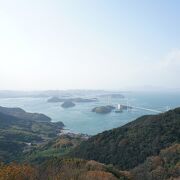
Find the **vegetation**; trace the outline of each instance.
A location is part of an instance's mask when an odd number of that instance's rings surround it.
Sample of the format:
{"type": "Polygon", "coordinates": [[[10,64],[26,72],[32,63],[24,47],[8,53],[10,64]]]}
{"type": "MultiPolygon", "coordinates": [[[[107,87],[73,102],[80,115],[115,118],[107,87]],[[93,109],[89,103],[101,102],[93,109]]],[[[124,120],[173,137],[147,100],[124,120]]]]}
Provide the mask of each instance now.
{"type": "Polygon", "coordinates": [[[48,179],[57,180],[109,180],[116,180],[121,179],[125,180],[128,179],[125,175],[118,170],[116,169],[94,161],[89,161],[78,159],[70,159],[54,158],[50,158],[52,159],[48,160],[39,166],[21,165],[15,164],[5,165],[1,165],[0,168],[0,180],[50,180],[48,179]]]}
{"type": "Polygon", "coordinates": [[[148,156],[158,155],[161,149],[165,148],[175,143],[180,143],[180,108],[176,108],[178,109],[168,111],[168,112],[157,115],[150,115],[141,117],[134,121],[125,125],[125,126],[104,132],[97,135],[84,142],[83,142],[70,153],[70,156],[82,158],[91,160],[92,159],[104,163],[108,164],[112,164],[121,169],[125,170],[133,168],[139,164],[144,162],[148,156]]]}
{"type": "Polygon", "coordinates": [[[43,176],[40,178],[44,179],[49,176],[55,179],[59,179],[68,180],[72,179],[73,180],[116,180],[121,178],[126,179],[128,179],[116,169],[114,168],[110,168],[107,166],[103,164],[93,161],[88,161],[80,159],[66,159],[54,158],[42,165],[42,167],[41,171],[47,173],[39,173],[43,176]]]}
{"type": "Polygon", "coordinates": [[[0,112],[0,161],[0,180],[62,180],[115,180],[119,179],[124,180],[165,180],[178,179],[180,176],[180,108],[178,108],[158,115],[144,116],[122,127],[101,133],[88,139],[86,135],[73,135],[71,134],[57,135],[59,131],[62,127],[62,123],[53,123],[45,121],[43,122],[32,120],[23,119],[7,114],[0,112]],[[11,163],[16,160],[24,164],[11,163]]]}
{"type": "Polygon", "coordinates": [[[30,162],[34,164],[39,164],[43,162],[48,159],[55,157],[60,157],[64,156],[70,152],[70,150],[71,150],[78,145],[83,141],[87,139],[84,138],[84,135],[79,134],[74,137],[67,134],[65,134],[58,137],[48,141],[43,144],[40,145],[24,154],[24,160],[28,162],[30,162]]]}
{"type": "Polygon", "coordinates": [[[22,119],[26,120],[30,120],[44,122],[50,122],[51,120],[52,119],[47,116],[43,114],[37,113],[31,113],[27,112],[20,108],[9,108],[0,106],[0,112],[5,114],[9,115],[22,119]]]}
{"type": "Polygon", "coordinates": [[[106,106],[102,106],[96,107],[92,109],[92,112],[94,112],[102,114],[110,113],[114,108],[115,110],[115,107],[113,106],[108,105],[106,106]]]}
{"type": "MultiPolygon", "coordinates": [[[[0,113],[0,159],[6,162],[9,162],[13,160],[19,160],[21,155],[22,155],[22,152],[27,151],[33,148],[38,144],[53,138],[57,137],[57,135],[63,127],[63,123],[59,122],[60,123],[54,123],[46,121],[48,120],[43,121],[37,120],[38,121],[34,120],[36,118],[28,119],[23,119],[24,115],[20,118],[16,116],[10,115],[9,116],[9,110],[8,108],[5,112],[5,108],[2,109],[4,109],[4,113],[0,113]],[[8,114],[4,114],[7,112],[8,114]]],[[[14,112],[13,114],[15,114],[19,116],[19,114],[14,112]]]]}
{"type": "Polygon", "coordinates": [[[18,164],[13,163],[8,165],[4,165],[3,163],[0,163],[0,180],[47,180],[51,179],[56,180],[91,180],[115,180],[119,179],[124,180],[171,180],[179,179],[180,175],[180,144],[176,144],[164,149],[156,156],[148,157],[144,163],[139,165],[133,169],[129,171],[121,171],[117,169],[111,165],[102,164],[92,160],[89,161],[81,159],[69,158],[50,157],[38,165],[18,164]]]}
{"type": "Polygon", "coordinates": [[[146,180],[144,179],[152,180],[156,180],[175,179],[179,179],[180,177],[180,144],[176,144],[162,150],[158,156],[148,157],[146,161],[142,164],[131,170],[132,178],[135,180],[146,180]]]}
{"type": "Polygon", "coordinates": [[[4,165],[2,162],[0,165],[0,180],[38,180],[38,174],[37,170],[33,167],[32,167],[29,165],[23,165],[12,163],[14,164],[4,165]]]}

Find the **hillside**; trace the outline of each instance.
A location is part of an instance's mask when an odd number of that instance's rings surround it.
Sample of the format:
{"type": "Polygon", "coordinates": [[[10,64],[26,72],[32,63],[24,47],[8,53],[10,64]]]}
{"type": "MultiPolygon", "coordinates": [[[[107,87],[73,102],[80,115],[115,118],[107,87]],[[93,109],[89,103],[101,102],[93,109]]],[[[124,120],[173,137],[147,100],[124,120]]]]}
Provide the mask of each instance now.
{"type": "Polygon", "coordinates": [[[133,169],[132,171],[131,169],[131,176],[133,180],[147,180],[145,179],[152,180],[160,180],[171,179],[176,180],[180,178],[180,144],[175,144],[173,145],[160,151],[159,155],[150,157],[148,157],[146,161],[133,169]]]}
{"type": "Polygon", "coordinates": [[[119,168],[123,170],[131,169],[145,161],[147,157],[154,155],[158,155],[161,149],[165,148],[175,143],[180,143],[180,108],[176,108],[178,109],[171,110],[165,113],[160,114],[156,115],[149,115],[141,117],[132,122],[127,124],[122,127],[117,128],[112,130],[106,131],[95,136],[94,136],[87,141],[83,142],[70,153],[70,156],[81,158],[89,160],[95,160],[104,163],[108,164],[112,164],[119,168]]]}
{"type": "Polygon", "coordinates": [[[87,135],[80,134],[74,135],[76,134],[69,135],[71,134],[62,134],[55,138],[51,139],[36,147],[26,153],[24,153],[24,160],[25,162],[29,162],[33,164],[39,164],[49,159],[56,157],[62,157],[69,153],[70,149],[71,150],[82,142],[86,140],[87,140],[87,135]]]}
{"type": "Polygon", "coordinates": [[[16,163],[9,164],[5,164],[0,162],[0,180],[13,180],[11,179],[18,180],[44,180],[53,179],[62,180],[60,179],[67,180],[119,180],[117,179],[126,180],[178,180],[180,176],[180,144],[176,144],[160,151],[159,155],[155,156],[149,157],[147,159],[144,163],[139,165],[133,169],[129,171],[122,171],[117,169],[111,165],[107,165],[91,160],[89,161],[81,159],[71,158],[67,158],[51,157],[38,165],[22,164],[14,164],[16,163]]]}
{"type": "MultiPolygon", "coordinates": [[[[11,115],[7,115],[9,114],[9,109],[7,109],[8,114],[2,113],[0,111],[0,160],[2,160],[8,162],[10,161],[19,159],[19,156],[22,155],[22,152],[27,151],[33,148],[37,145],[43,142],[56,137],[62,128],[64,126],[62,122],[54,123],[51,122],[46,120],[42,121],[39,119],[32,118],[28,119],[23,119],[24,115],[21,118],[16,116],[11,115]]],[[[44,117],[44,114],[39,117],[44,117]]],[[[50,119],[49,117],[46,118],[50,119]]],[[[16,114],[14,110],[14,113],[16,114]]]]}
{"type": "Polygon", "coordinates": [[[43,122],[50,122],[51,120],[51,118],[43,114],[37,113],[31,113],[27,112],[20,108],[12,108],[4,107],[0,106],[0,113],[2,113],[16,117],[21,119],[28,120],[43,122]]]}
{"type": "Polygon", "coordinates": [[[125,173],[120,171],[116,169],[111,166],[107,166],[103,164],[93,161],[88,161],[80,159],[69,159],[55,158],[51,158],[51,159],[47,161],[39,166],[26,165],[22,164],[16,164],[4,165],[2,162],[0,165],[0,180],[50,180],[48,179],[57,180],[116,180],[120,179],[124,180],[128,180],[125,173]]]}
{"type": "Polygon", "coordinates": [[[9,180],[13,179],[32,180],[60,179],[67,180],[115,180],[119,179],[126,180],[161,180],[178,179],[180,176],[180,108],[179,108],[157,115],[150,115],[141,117],[136,120],[121,127],[101,133],[88,139],[87,135],[64,134],[58,135],[63,123],[40,122],[39,120],[25,119],[6,114],[0,112],[0,180],[9,180]],[[18,161],[25,164],[20,164],[10,163],[14,161],[18,161]]]}

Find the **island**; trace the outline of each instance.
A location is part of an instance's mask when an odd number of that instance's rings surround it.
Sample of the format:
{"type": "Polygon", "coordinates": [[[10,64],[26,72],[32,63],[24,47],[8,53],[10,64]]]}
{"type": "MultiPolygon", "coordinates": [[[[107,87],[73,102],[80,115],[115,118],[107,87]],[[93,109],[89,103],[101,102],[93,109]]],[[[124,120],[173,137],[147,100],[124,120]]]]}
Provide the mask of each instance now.
{"type": "Polygon", "coordinates": [[[89,98],[91,99],[85,98],[72,98],[71,100],[75,102],[95,102],[99,100],[96,98],[89,98]]]}
{"type": "Polygon", "coordinates": [[[110,105],[106,105],[108,106],[102,106],[96,107],[92,109],[92,112],[100,113],[101,114],[105,114],[110,113],[114,108],[115,110],[115,107],[110,105]]]}
{"type": "Polygon", "coordinates": [[[105,94],[99,95],[99,97],[103,97],[104,98],[108,97],[115,98],[124,98],[124,95],[116,93],[111,93],[113,94],[105,94]]]}
{"type": "Polygon", "coordinates": [[[95,102],[99,100],[96,98],[83,98],[79,97],[75,98],[63,98],[55,97],[51,97],[51,98],[47,100],[47,102],[52,103],[62,102],[69,101],[80,103],[93,102],[95,102]]]}
{"type": "Polygon", "coordinates": [[[61,107],[66,108],[74,107],[76,105],[71,101],[65,101],[61,106],[61,107]]]}
{"type": "Polygon", "coordinates": [[[50,103],[64,102],[64,99],[61,99],[57,97],[52,97],[46,101],[50,103]]]}

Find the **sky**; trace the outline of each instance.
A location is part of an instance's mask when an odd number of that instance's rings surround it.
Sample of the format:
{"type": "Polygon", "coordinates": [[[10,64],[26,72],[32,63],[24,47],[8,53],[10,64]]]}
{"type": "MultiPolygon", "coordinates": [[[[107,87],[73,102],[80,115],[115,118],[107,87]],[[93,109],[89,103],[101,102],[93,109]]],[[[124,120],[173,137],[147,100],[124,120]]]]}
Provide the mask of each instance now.
{"type": "Polygon", "coordinates": [[[143,89],[180,89],[179,79],[180,75],[180,0],[85,0],[0,0],[0,90],[35,90],[58,89],[109,89],[120,90],[143,89]]]}

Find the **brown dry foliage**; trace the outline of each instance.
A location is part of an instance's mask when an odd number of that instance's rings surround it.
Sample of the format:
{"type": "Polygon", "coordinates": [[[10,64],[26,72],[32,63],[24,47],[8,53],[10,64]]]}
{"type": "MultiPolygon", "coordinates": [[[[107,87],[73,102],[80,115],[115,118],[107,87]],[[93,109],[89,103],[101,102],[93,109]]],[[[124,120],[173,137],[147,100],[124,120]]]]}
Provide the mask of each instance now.
{"type": "Polygon", "coordinates": [[[28,165],[22,165],[14,164],[15,163],[8,165],[2,165],[0,168],[0,180],[36,180],[37,178],[37,171],[32,167],[28,165]]]}
{"type": "Polygon", "coordinates": [[[117,180],[117,178],[115,176],[108,172],[100,171],[89,171],[87,172],[79,178],[82,180],[117,180]]]}

